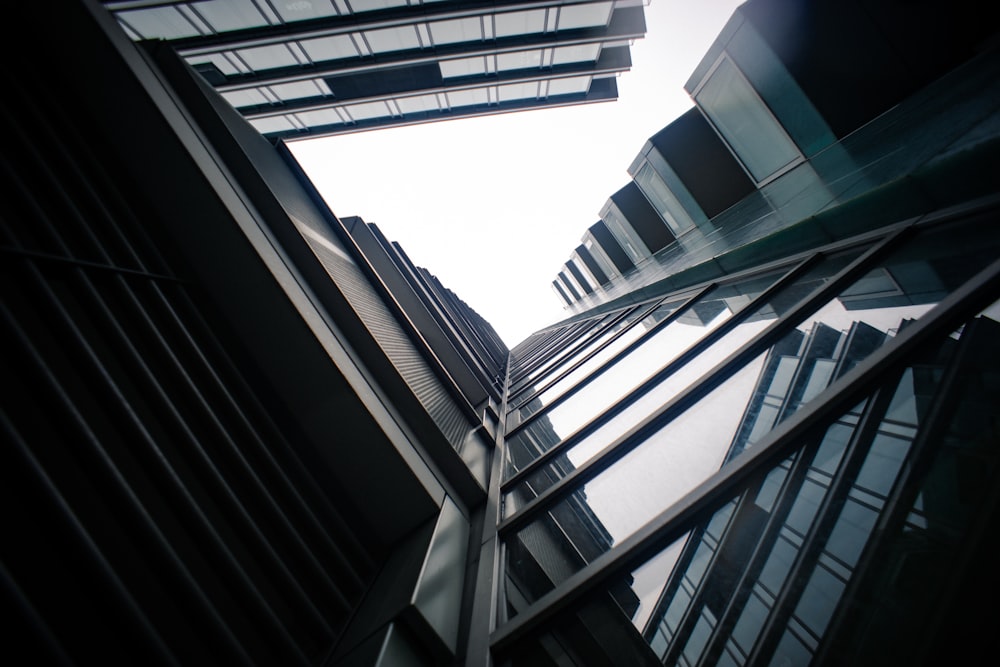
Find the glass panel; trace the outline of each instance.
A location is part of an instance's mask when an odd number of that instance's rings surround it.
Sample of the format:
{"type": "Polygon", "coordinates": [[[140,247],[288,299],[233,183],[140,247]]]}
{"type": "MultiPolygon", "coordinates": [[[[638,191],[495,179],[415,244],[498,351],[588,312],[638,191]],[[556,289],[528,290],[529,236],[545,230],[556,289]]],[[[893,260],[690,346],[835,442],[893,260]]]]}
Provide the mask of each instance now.
{"type": "Polygon", "coordinates": [[[319,97],[330,94],[325,83],[321,80],[309,80],[282,84],[274,84],[269,87],[272,92],[281,100],[291,100],[315,97],[319,97]]]}
{"type": "Polygon", "coordinates": [[[407,0],[346,0],[350,7],[354,13],[360,13],[395,7],[404,6],[407,4],[407,0]]]}
{"type": "Polygon", "coordinates": [[[295,114],[303,123],[309,127],[317,127],[325,125],[340,124],[344,122],[338,113],[333,109],[320,109],[313,111],[299,112],[295,114]]]}
{"type": "Polygon", "coordinates": [[[385,102],[376,102],[348,105],[343,107],[351,116],[355,120],[383,117],[391,115],[385,102]]]}
{"type": "Polygon", "coordinates": [[[585,93],[590,89],[591,77],[587,76],[581,77],[573,77],[549,80],[548,95],[552,96],[572,94],[581,94],[585,93]]]}
{"type": "Polygon", "coordinates": [[[517,12],[500,13],[495,15],[495,34],[497,38],[538,33],[543,31],[546,11],[542,9],[517,12]]]}
{"type": "Polygon", "coordinates": [[[453,91],[448,91],[446,94],[450,107],[454,108],[479,104],[487,104],[487,93],[485,88],[476,89],[453,91]]]}
{"type": "Polygon", "coordinates": [[[193,24],[189,21],[174,7],[160,7],[144,9],[114,12],[117,15],[144,38],[149,39],[161,38],[166,39],[177,39],[199,35],[200,33],[193,24]]]}
{"type": "MultiPolygon", "coordinates": [[[[536,385],[543,375],[547,375],[557,367],[562,365],[567,359],[576,355],[581,348],[589,347],[593,342],[594,337],[605,339],[611,332],[606,331],[607,326],[618,318],[619,313],[613,313],[602,317],[596,317],[592,319],[594,326],[590,327],[576,335],[567,344],[559,346],[554,353],[528,366],[527,376],[519,379],[510,388],[508,401],[512,402],[521,399],[516,395],[530,384],[536,385]]],[[[619,330],[618,326],[613,330],[619,330]]]]}
{"type": "Polygon", "coordinates": [[[480,16],[467,18],[433,22],[428,24],[432,39],[435,45],[441,45],[465,42],[474,42],[483,40],[482,27],[480,16]]]}
{"type": "Polygon", "coordinates": [[[242,89],[244,90],[224,91],[221,94],[231,105],[237,108],[268,104],[267,98],[257,89],[242,89]]]}
{"type": "Polygon", "coordinates": [[[295,126],[285,116],[270,117],[250,119],[250,123],[260,132],[264,134],[296,130],[295,126]]]}
{"type": "Polygon", "coordinates": [[[650,256],[650,252],[631,226],[627,219],[618,212],[616,207],[611,205],[602,217],[608,229],[617,241],[633,264],[639,264],[645,258],[650,256]]]}
{"type": "Polygon", "coordinates": [[[441,61],[439,64],[443,78],[450,78],[482,74],[486,72],[486,62],[483,56],[476,57],[441,61]]]}
{"type": "Polygon", "coordinates": [[[420,48],[420,43],[416,30],[414,26],[401,26],[389,28],[367,31],[363,33],[373,53],[385,53],[420,48]]]}
{"type": "Polygon", "coordinates": [[[299,43],[313,62],[320,62],[355,57],[359,55],[352,39],[347,35],[337,35],[322,38],[303,40],[299,43]]]}
{"type": "MultiPolygon", "coordinates": [[[[631,650],[637,638],[622,624],[627,621],[665,664],[677,664],[681,646],[695,647],[710,664],[721,651],[744,659],[758,642],[770,616],[775,615],[767,638],[774,649],[755,655],[760,664],[808,664],[819,642],[840,663],[913,664],[921,644],[913,642],[938,606],[940,593],[968,574],[954,569],[956,554],[989,544],[990,535],[974,528],[995,510],[995,479],[1000,467],[1000,438],[996,430],[995,407],[1000,401],[999,310],[995,305],[958,330],[929,343],[915,353],[904,371],[886,376],[887,385],[832,423],[818,443],[805,438],[796,458],[810,465],[801,467],[794,459],[781,463],[793,471],[770,513],[748,501],[770,476],[763,470],[733,499],[706,513],[686,535],[642,566],[546,625],[548,636],[571,652],[581,647],[577,638],[590,619],[601,618],[606,651],[631,650]],[[894,512],[870,568],[854,572],[861,552],[872,538],[877,511],[894,512]],[[877,442],[904,427],[909,436],[890,446],[903,449],[903,458],[916,459],[910,466],[884,465],[886,444],[877,442]],[[897,494],[903,482],[899,506],[885,503],[890,488],[897,494]],[[860,471],[873,464],[864,488],[859,487],[860,471]],[[966,461],[978,471],[971,479],[960,461],[966,461]],[[715,553],[704,572],[706,547],[715,553]],[[861,413],[874,428],[859,428],[861,413]],[[839,627],[830,623],[838,612],[844,615],[839,627]],[[727,526],[717,540],[712,526],[727,526]],[[660,590],[651,614],[647,602],[660,590]],[[863,494],[869,501],[862,505],[852,498],[863,494]],[[787,606],[774,608],[779,598],[787,606]]],[[[596,549],[593,525],[602,525],[581,496],[574,516],[587,518],[586,524],[573,523],[565,509],[553,510],[548,516],[562,541],[589,547],[575,551],[581,561],[596,549]]],[[[508,571],[507,582],[520,581],[521,572],[508,571]]],[[[528,601],[545,592],[543,585],[526,596],[528,601]]],[[[508,604],[507,613],[516,614],[520,607],[508,604]]],[[[549,552],[531,554],[543,561],[549,552]]]]}
{"type": "Polygon", "coordinates": [[[272,5],[284,21],[289,22],[336,15],[337,11],[330,0],[276,0],[272,5]]]}
{"type": "Polygon", "coordinates": [[[237,30],[267,25],[267,21],[251,0],[207,0],[200,2],[192,3],[195,10],[218,32],[237,30]]]}
{"type": "Polygon", "coordinates": [[[237,53],[251,69],[258,71],[282,67],[297,66],[298,62],[287,46],[283,44],[274,45],[238,50],[237,53]]]}
{"type": "Polygon", "coordinates": [[[590,27],[606,26],[611,16],[612,2],[569,5],[562,6],[559,13],[557,29],[562,30],[590,27]]]}
{"type": "Polygon", "coordinates": [[[553,49],[552,64],[556,65],[596,61],[600,53],[601,44],[586,44],[582,45],[557,47],[553,49]]]}
{"type": "Polygon", "coordinates": [[[497,54],[497,70],[502,71],[541,67],[542,61],[542,50],[533,50],[529,51],[523,51],[497,54]]]}
{"type": "MultiPolygon", "coordinates": [[[[674,312],[686,300],[683,295],[658,307],[634,326],[603,348],[579,367],[542,392],[529,403],[519,408],[523,420],[545,407],[620,352],[674,312]]],[[[594,341],[566,364],[570,365],[600,346],[603,342],[634,321],[641,313],[637,312],[607,333],[594,341]]]]}
{"type": "Polygon", "coordinates": [[[403,114],[439,110],[437,99],[436,95],[423,95],[411,97],[401,98],[395,100],[403,114]]]}
{"type": "MultiPolygon", "coordinates": [[[[783,269],[717,288],[697,301],[675,321],[652,334],[626,356],[609,367],[603,368],[569,397],[508,439],[507,448],[520,468],[537,456],[536,448],[539,443],[546,443],[544,451],[578,430],[596,416],[605,413],[608,407],[627,396],[658,370],[663,368],[701,338],[724,322],[784,274],[783,269]]],[[[528,480],[537,489],[544,488],[547,474],[528,480]]],[[[562,460],[558,465],[561,470],[567,466],[568,460],[562,460]]]]}
{"type": "Polygon", "coordinates": [[[637,185],[660,215],[675,236],[679,236],[696,225],[673,193],[660,176],[649,163],[645,162],[636,174],[635,181],[637,185]]]}
{"type": "Polygon", "coordinates": [[[747,81],[728,58],[723,58],[716,69],[694,98],[756,180],[761,181],[798,159],[800,154],[797,148],[778,123],[747,81]]]}
{"type": "Polygon", "coordinates": [[[538,82],[529,82],[527,83],[511,84],[498,86],[499,98],[500,102],[522,99],[536,98],[538,94],[538,82]]]}

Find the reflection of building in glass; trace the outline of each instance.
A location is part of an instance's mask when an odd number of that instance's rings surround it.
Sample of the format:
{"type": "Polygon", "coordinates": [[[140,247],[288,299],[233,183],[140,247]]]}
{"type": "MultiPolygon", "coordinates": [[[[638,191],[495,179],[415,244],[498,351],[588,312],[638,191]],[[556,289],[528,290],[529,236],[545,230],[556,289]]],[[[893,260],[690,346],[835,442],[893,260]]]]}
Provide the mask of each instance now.
{"type": "MultiPolygon", "coordinates": [[[[978,665],[992,658],[992,618],[981,604],[1000,595],[992,539],[1000,529],[1000,426],[998,152],[1000,59],[961,6],[920,7],[870,3],[810,2],[770,23],[760,13],[780,3],[756,0],[743,6],[691,79],[698,108],[653,137],[633,166],[636,186],[677,241],[633,263],[613,239],[611,215],[590,227],[559,283],[583,295],[570,315],[509,349],[470,307],[362,218],[336,218],[280,142],[265,139],[168,47],[136,44],[98,2],[64,3],[57,23],[43,3],[21,3],[2,43],[15,52],[24,25],[46,25],[32,40],[32,59],[9,53],[0,110],[9,130],[0,166],[11,187],[0,203],[0,330],[3,334],[0,472],[5,493],[0,568],[9,650],[41,663],[361,665],[951,664],[958,653],[978,665]],[[851,74],[817,90],[822,51],[839,53],[851,74]],[[733,182],[712,195],[696,169],[728,161],[733,182]],[[797,63],[773,31],[792,26],[809,58],[797,63]],[[932,25],[953,30],[935,49],[911,49],[932,25]],[[898,40],[880,68],[872,50],[882,37],[898,40]],[[703,161],[683,150],[686,140],[706,148],[703,161]]],[[[223,6],[279,14],[320,4],[206,1],[113,3],[115,9],[219,20],[223,6]]],[[[434,15],[465,2],[372,8],[371,16],[434,15]]],[[[614,215],[635,215],[620,196],[614,215]]]]}
{"type": "Polygon", "coordinates": [[[303,0],[274,2],[253,0],[195,0],[187,2],[140,2],[105,0],[105,4],[133,40],[165,39],[264,135],[289,139],[538,108],[614,100],[617,96],[616,76],[630,67],[629,42],[642,37],[645,31],[642,3],[600,0],[510,2],[374,0],[303,0]]]}

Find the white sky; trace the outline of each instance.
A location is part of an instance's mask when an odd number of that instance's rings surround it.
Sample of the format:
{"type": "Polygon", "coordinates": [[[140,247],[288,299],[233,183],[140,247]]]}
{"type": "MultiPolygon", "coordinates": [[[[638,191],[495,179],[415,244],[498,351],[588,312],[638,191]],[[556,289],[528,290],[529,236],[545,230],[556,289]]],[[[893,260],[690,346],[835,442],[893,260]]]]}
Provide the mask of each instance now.
{"type": "Polygon", "coordinates": [[[682,87],[739,2],[735,0],[653,0],[646,10],[647,36],[632,45],[633,68],[618,78],[619,98],[616,102],[537,110],[379,130],[290,143],[290,148],[336,216],[356,216],[377,224],[389,239],[400,243],[412,260],[430,271],[495,327],[509,347],[529,334],[568,315],[550,284],[610,195],[628,183],[627,167],[651,136],[694,105],[682,87]]]}

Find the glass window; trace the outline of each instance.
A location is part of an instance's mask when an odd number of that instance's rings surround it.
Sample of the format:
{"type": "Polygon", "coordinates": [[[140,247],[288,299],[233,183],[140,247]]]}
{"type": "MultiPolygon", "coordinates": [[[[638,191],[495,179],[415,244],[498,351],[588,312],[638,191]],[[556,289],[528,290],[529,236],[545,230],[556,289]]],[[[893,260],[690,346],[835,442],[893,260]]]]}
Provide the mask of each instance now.
{"type": "Polygon", "coordinates": [[[632,263],[637,264],[651,255],[649,251],[628,222],[617,210],[616,206],[610,203],[602,218],[608,229],[625,252],[632,263]]]}
{"type": "Polygon", "coordinates": [[[439,106],[435,95],[422,95],[396,99],[396,103],[404,114],[439,110],[439,106]]]}
{"type": "Polygon", "coordinates": [[[589,89],[591,81],[591,77],[587,76],[582,77],[573,77],[558,79],[554,79],[549,82],[548,93],[549,96],[554,96],[572,94],[585,94],[589,89]]]}
{"type": "Polygon", "coordinates": [[[613,2],[601,2],[596,3],[565,5],[559,9],[558,30],[566,30],[580,28],[606,26],[610,19],[613,2]]]}
{"type": "Polygon", "coordinates": [[[586,44],[582,45],[554,47],[553,51],[552,60],[552,65],[557,65],[586,62],[595,62],[600,54],[601,44],[586,44]]]}
{"type": "Polygon", "coordinates": [[[440,45],[479,41],[483,40],[481,17],[475,17],[465,18],[433,22],[428,24],[433,41],[435,45],[440,45]]]}
{"type": "Polygon", "coordinates": [[[487,71],[486,64],[486,57],[482,56],[475,57],[440,61],[439,65],[441,72],[443,78],[450,78],[483,74],[487,71]]]}
{"type": "Polygon", "coordinates": [[[525,83],[511,84],[498,86],[499,96],[499,101],[503,102],[512,100],[536,98],[538,94],[538,82],[529,82],[525,83]]]}
{"type": "Polygon", "coordinates": [[[284,22],[290,22],[336,15],[337,11],[330,0],[276,0],[272,5],[284,22]]]}
{"type": "Polygon", "coordinates": [[[223,91],[221,94],[231,105],[237,108],[268,104],[268,100],[257,88],[246,89],[231,91],[223,91]]]}
{"type": "Polygon", "coordinates": [[[391,115],[388,107],[384,101],[348,105],[343,107],[350,115],[354,120],[358,120],[382,117],[391,115]]]}
{"type": "Polygon", "coordinates": [[[238,50],[237,53],[252,70],[257,71],[283,67],[295,66],[299,64],[295,57],[287,46],[283,44],[276,44],[267,46],[238,50]]]}
{"type": "Polygon", "coordinates": [[[267,21],[257,8],[252,0],[206,0],[201,2],[193,3],[193,8],[218,32],[232,31],[267,25],[267,21]]]}
{"type": "Polygon", "coordinates": [[[346,0],[354,13],[360,13],[407,5],[407,0],[346,0]]]}
{"type": "Polygon", "coordinates": [[[322,109],[295,113],[296,115],[303,123],[309,127],[318,127],[328,125],[342,124],[344,122],[340,115],[332,108],[322,109]]]}
{"type": "Polygon", "coordinates": [[[723,57],[714,71],[694,97],[696,101],[756,181],[761,182],[785,167],[800,160],[800,152],[756,93],[750,84],[727,57],[723,57]]]}
{"type": "Polygon", "coordinates": [[[274,84],[268,87],[280,100],[291,100],[322,96],[331,94],[324,81],[320,80],[310,80],[281,84],[274,84]]]}
{"type": "Polygon", "coordinates": [[[143,38],[150,39],[160,38],[167,39],[177,39],[187,37],[196,36],[200,34],[196,27],[175,7],[156,7],[144,9],[116,12],[116,15],[143,38]]]}
{"type": "Polygon", "coordinates": [[[250,119],[250,123],[260,132],[264,134],[291,131],[296,129],[295,125],[287,118],[283,116],[276,116],[274,117],[258,118],[250,119]]]}
{"type": "Polygon", "coordinates": [[[499,13],[494,16],[495,34],[497,38],[512,36],[533,34],[543,32],[545,25],[546,11],[545,9],[516,12],[499,13]]]}
{"type": "Polygon", "coordinates": [[[367,31],[363,33],[373,53],[386,53],[403,50],[416,49],[420,47],[419,37],[413,25],[367,31]]]}
{"type": "Polygon", "coordinates": [[[501,53],[496,55],[497,63],[497,70],[501,71],[534,68],[539,68],[542,64],[542,50],[533,50],[508,53],[501,53]]]}
{"type": "Polygon", "coordinates": [[[355,57],[359,55],[353,40],[347,35],[337,35],[322,38],[303,40],[299,43],[311,60],[317,62],[335,60],[355,57]]]}
{"type": "Polygon", "coordinates": [[[675,236],[679,236],[696,225],[694,221],[678,199],[656,171],[648,162],[644,162],[636,174],[635,179],[636,184],[656,210],[675,236]]]}
{"type": "Polygon", "coordinates": [[[448,91],[446,94],[450,107],[454,108],[479,104],[485,104],[488,102],[487,93],[485,88],[472,89],[455,91],[448,91]]]}

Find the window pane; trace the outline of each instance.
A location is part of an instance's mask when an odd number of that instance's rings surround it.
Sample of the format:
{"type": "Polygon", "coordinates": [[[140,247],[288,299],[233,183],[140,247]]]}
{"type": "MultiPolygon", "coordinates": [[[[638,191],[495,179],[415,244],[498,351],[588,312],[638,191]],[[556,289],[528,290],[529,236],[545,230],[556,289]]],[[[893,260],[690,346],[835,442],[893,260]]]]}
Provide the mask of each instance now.
{"type": "Polygon", "coordinates": [[[343,120],[334,109],[319,109],[314,111],[298,112],[295,114],[303,123],[310,127],[317,127],[327,125],[342,124],[343,120]]]}
{"type": "Polygon", "coordinates": [[[195,36],[200,34],[193,24],[189,21],[174,7],[162,7],[137,10],[116,12],[117,15],[144,38],[151,39],[157,38],[174,39],[195,36]]]}
{"type": "Polygon", "coordinates": [[[348,112],[353,119],[357,120],[382,117],[391,115],[385,102],[375,102],[350,105],[345,105],[344,109],[348,112]]]}
{"type": "Polygon", "coordinates": [[[282,67],[296,66],[298,62],[288,47],[282,44],[238,50],[237,53],[253,70],[258,71],[282,67]]]}
{"type": "Polygon", "coordinates": [[[538,68],[541,66],[542,50],[532,50],[509,53],[501,53],[497,55],[497,67],[498,71],[512,70],[530,68],[538,68]]]}
{"type": "Polygon", "coordinates": [[[318,81],[311,80],[281,84],[276,84],[269,86],[270,90],[281,100],[292,100],[313,97],[319,97],[329,93],[325,83],[320,80],[318,81]]]}
{"type": "Polygon", "coordinates": [[[591,77],[587,76],[575,77],[557,79],[549,81],[548,95],[553,96],[569,94],[581,94],[586,93],[589,89],[591,81],[591,77]]]}
{"type": "Polygon", "coordinates": [[[207,62],[213,64],[223,74],[227,76],[238,74],[237,68],[225,57],[219,53],[214,54],[209,54],[187,57],[189,64],[196,65],[207,62]]]}
{"type": "Polygon", "coordinates": [[[746,80],[728,58],[723,58],[709,79],[694,98],[756,180],[761,181],[799,158],[799,151],[746,80]]]}
{"type": "Polygon", "coordinates": [[[495,15],[495,34],[497,38],[538,33],[544,31],[545,9],[516,12],[500,13],[495,15]]]}
{"type": "Polygon", "coordinates": [[[251,119],[250,122],[258,131],[265,134],[270,133],[295,130],[295,126],[285,116],[272,117],[251,119]]]}
{"type": "Polygon", "coordinates": [[[558,25],[558,30],[564,30],[587,27],[606,26],[611,16],[612,2],[607,2],[570,5],[561,6],[559,14],[558,25]]]}
{"type": "Polygon", "coordinates": [[[364,32],[365,37],[374,53],[383,53],[420,48],[420,43],[414,26],[402,26],[364,32]]]}
{"type": "Polygon", "coordinates": [[[442,61],[439,63],[443,78],[449,78],[482,74],[486,72],[486,65],[484,56],[478,56],[476,57],[442,61]]]}
{"type": "Polygon", "coordinates": [[[355,13],[360,13],[395,7],[403,6],[407,4],[407,0],[346,0],[355,13]]]}
{"type": "Polygon", "coordinates": [[[225,91],[220,94],[232,105],[237,108],[267,104],[269,100],[257,89],[245,89],[233,91],[225,91]]]}
{"type": "Polygon", "coordinates": [[[482,88],[465,90],[455,91],[449,91],[446,95],[451,107],[456,107],[469,106],[477,104],[485,104],[488,102],[486,89],[482,88]]]}
{"type": "Polygon", "coordinates": [[[197,11],[216,31],[220,32],[236,30],[267,25],[267,21],[251,0],[209,0],[192,4],[197,11]]]}
{"type": "Polygon", "coordinates": [[[277,0],[271,4],[283,20],[287,22],[337,15],[337,11],[330,0],[277,0]]]}
{"type": "Polygon", "coordinates": [[[660,215],[675,236],[679,236],[696,225],[693,220],[677,198],[660,176],[649,163],[645,162],[637,172],[634,181],[660,215]]]}
{"type": "Polygon", "coordinates": [[[435,45],[440,45],[465,42],[481,41],[483,37],[482,32],[481,21],[479,17],[466,18],[433,22],[428,24],[433,41],[435,45]]]}
{"type": "Polygon", "coordinates": [[[396,99],[396,102],[400,109],[404,113],[414,113],[434,110],[435,111],[439,110],[437,99],[436,95],[423,95],[396,99]]]}
{"type": "Polygon", "coordinates": [[[587,44],[583,45],[555,47],[553,51],[552,64],[557,65],[573,63],[590,62],[596,61],[600,52],[601,44],[587,44]]]}
{"type": "Polygon", "coordinates": [[[305,40],[299,42],[308,56],[315,62],[334,60],[359,56],[358,52],[351,38],[345,34],[321,38],[305,40]]]}
{"type": "Polygon", "coordinates": [[[498,87],[499,95],[499,99],[501,102],[519,99],[533,98],[537,97],[538,91],[538,82],[529,82],[526,83],[502,85],[498,87]]]}

